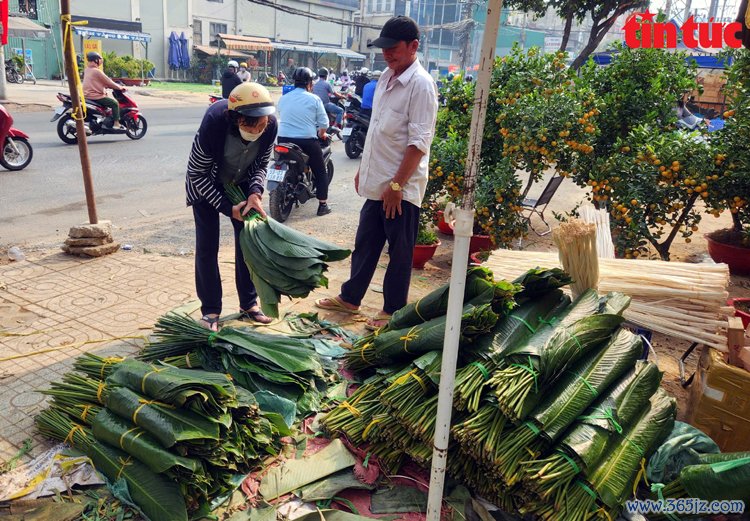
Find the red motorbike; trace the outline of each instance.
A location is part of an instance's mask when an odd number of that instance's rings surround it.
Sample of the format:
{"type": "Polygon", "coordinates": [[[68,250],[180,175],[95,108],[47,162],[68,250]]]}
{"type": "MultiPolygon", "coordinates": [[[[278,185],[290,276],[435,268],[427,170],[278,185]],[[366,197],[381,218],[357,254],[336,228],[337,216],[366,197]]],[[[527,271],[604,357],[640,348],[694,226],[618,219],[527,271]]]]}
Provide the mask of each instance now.
{"type": "Polygon", "coordinates": [[[33,156],[33,150],[27,134],[13,127],[13,119],[4,106],[0,105],[0,141],[2,144],[2,153],[0,156],[0,164],[8,170],[15,171],[21,170],[30,164],[33,156]]]}
{"type": "Polygon", "coordinates": [[[214,94],[209,94],[209,105],[211,105],[218,101],[222,100],[223,99],[222,96],[214,94]]]}
{"type": "MultiPolygon", "coordinates": [[[[135,101],[123,91],[113,89],[113,96],[120,106],[120,119],[121,129],[113,128],[113,118],[111,110],[92,100],[85,100],[86,114],[84,121],[87,135],[124,134],[134,140],[141,139],[147,132],[147,121],[140,111],[135,101]]],[[[76,122],[72,114],[72,103],[69,94],[58,93],[57,98],[64,104],[56,109],[51,121],[58,121],[57,128],[58,135],[62,141],[68,144],[76,144],[78,140],[76,122]]]]}

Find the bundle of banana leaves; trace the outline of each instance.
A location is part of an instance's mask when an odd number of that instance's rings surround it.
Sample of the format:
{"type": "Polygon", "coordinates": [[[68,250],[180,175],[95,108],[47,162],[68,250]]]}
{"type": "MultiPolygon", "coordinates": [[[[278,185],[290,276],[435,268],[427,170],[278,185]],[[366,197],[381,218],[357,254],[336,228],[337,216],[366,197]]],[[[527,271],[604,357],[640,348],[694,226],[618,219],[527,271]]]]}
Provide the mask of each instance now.
{"type": "Polygon", "coordinates": [[[498,449],[499,456],[498,467],[499,473],[507,484],[512,486],[524,476],[520,469],[521,462],[528,459],[529,454],[537,455],[559,438],[564,432],[609,386],[634,365],[643,352],[641,338],[626,330],[620,329],[606,346],[590,353],[578,363],[572,366],[554,386],[546,392],[543,400],[529,415],[529,420],[519,426],[508,434],[500,443],[498,449]]]}
{"type": "Polygon", "coordinates": [[[629,427],[640,415],[659,386],[662,375],[655,364],[639,360],[632,370],[625,375],[579,418],[574,426],[559,442],[549,456],[539,460],[531,460],[523,463],[525,475],[523,484],[537,494],[545,501],[550,501],[557,509],[561,508],[567,492],[573,481],[580,475],[587,476],[601,463],[603,457],[612,445],[621,441],[620,436],[625,428],[629,427]]]}
{"type": "MultiPolygon", "coordinates": [[[[652,498],[662,500],[669,498],[697,498],[708,501],[740,500],[747,504],[750,500],[750,452],[738,452],[734,453],[704,454],[699,456],[699,463],[694,465],[687,465],[681,469],[679,477],[666,485],[655,483],[651,485],[652,498]]],[[[658,515],[653,519],[661,519],[658,515]]]]}
{"type": "Polygon", "coordinates": [[[623,439],[611,447],[599,466],[590,473],[587,480],[576,480],[568,492],[561,511],[557,511],[554,506],[549,504],[536,512],[544,519],[564,519],[572,521],[582,521],[592,519],[615,519],[625,500],[632,495],[635,481],[643,460],[648,458],[673,428],[676,406],[676,401],[661,389],[657,389],[642,415],[631,427],[623,432],[623,439]]]}
{"type": "Polygon", "coordinates": [[[558,320],[552,320],[541,327],[524,343],[514,345],[506,350],[503,357],[504,368],[494,373],[489,383],[494,387],[500,408],[512,421],[521,421],[539,401],[541,389],[550,385],[573,363],[608,339],[613,332],[623,321],[621,314],[629,304],[630,298],[618,293],[611,293],[601,300],[593,289],[584,293],[568,308],[564,310],[558,320]]]}
{"type": "MultiPolygon", "coordinates": [[[[75,362],[75,367],[92,376],[69,373],[43,393],[53,397],[50,409],[44,412],[48,417],[64,418],[90,432],[91,440],[107,448],[112,447],[124,452],[128,458],[179,485],[183,506],[191,512],[198,512],[213,498],[236,489],[236,476],[247,472],[264,457],[278,453],[278,437],[290,433],[279,416],[262,412],[252,393],[233,385],[225,374],[150,365],[137,361],[86,355],[75,362]],[[108,374],[106,381],[96,378],[108,374]]],[[[41,416],[39,422],[47,426],[43,433],[54,433],[41,416]]],[[[133,500],[146,511],[149,506],[142,506],[134,495],[133,500]]],[[[65,434],[55,439],[67,439],[68,430],[65,434]]],[[[168,517],[150,517],[154,520],[168,517]]]]}
{"type": "MultiPolygon", "coordinates": [[[[548,323],[570,305],[570,299],[558,289],[552,288],[546,292],[538,295],[536,299],[529,299],[505,317],[499,319],[492,331],[477,340],[475,351],[479,359],[457,370],[454,404],[457,409],[475,412],[479,409],[482,396],[490,378],[500,367],[505,353],[512,346],[526,342],[542,324],[548,323]]],[[[516,296],[521,298],[525,290],[516,296]]]]}
{"type": "Polygon", "coordinates": [[[97,440],[91,430],[74,421],[66,415],[53,409],[48,409],[40,413],[36,418],[36,424],[40,432],[47,437],[70,444],[86,454],[92,461],[96,469],[104,475],[111,484],[126,485],[127,493],[147,518],[153,521],[187,521],[188,515],[185,501],[177,483],[166,475],[154,472],[141,461],[124,452],[97,440]]]}
{"type": "MultiPolygon", "coordinates": [[[[327,269],[326,262],[339,261],[349,257],[351,251],[306,235],[279,223],[270,218],[263,219],[257,214],[249,213],[245,218],[245,223],[240,235],[240,244],[245,262],[258,293],[263,312],[272,317],[278,317],[278,305],[282,295],[294,298],[306,298],[312,290],[322,286],[327,287],[328,281],[324,274],[327,269]]],[[[236,204],[245,200],[245,196],[237,186],[229,186],[226,195],[236,204]]]]}
{"type": "Polygon", "coordinates": [[[442,353],[438,351],[431,351],[413,361],[411,365],[387,381],[390,383],[380,395],[380,400],[389,407],[396,410],[405,410],[415,405],[426,397],[436,392],[439,381],[442,359],[442,353]]]}
{"type": "MultiPolygon", "coordinates": [[[[430,351],[442,348],[446,327],[447,317],[444,315],[406,329],[388,331],[364,337],[355,343],[350,351],[343,355],[346,367],[354,371],[360,371],[369,367],[396,363],[413,358],[417,355],[430,351]]],[[[461,338],[464,346],[468,346],[476,337],[491,330],[499,317],[492,309],[491,303],[478,305],[466,304],[463,310],[461,325],[461,338]]]]}
{"type": "Polygon", "coordinates": [[[317,344],[328,341],[259,333],[251,328],[224,327],[217,333],[213,333],[185,315],[168,314],[159,318],[155,326],[153,338],[143,349],[138,358],[144,360],[160,360],[183,367],[199,367],[230,374],[235,384],[253,392],[263,391],[272,393],[280,399],[292,401],[295,408],[294,415],[300,415],[317,410],[326,386],[326,377],[321,356],[316,351],[317,344]]]}

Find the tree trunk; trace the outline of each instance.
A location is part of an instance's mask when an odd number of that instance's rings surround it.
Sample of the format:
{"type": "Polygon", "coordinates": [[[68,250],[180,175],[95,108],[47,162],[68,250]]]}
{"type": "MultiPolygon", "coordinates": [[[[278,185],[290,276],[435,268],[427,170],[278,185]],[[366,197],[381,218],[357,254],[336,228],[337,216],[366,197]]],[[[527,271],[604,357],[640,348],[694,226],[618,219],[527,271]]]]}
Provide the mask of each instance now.
{"type": "Polygon", "coordinates": [[[565,52],[569,41],[574,15],[572,11],[566,14],[566,18],[561,45],[559,51],[565,52]]]}
{"type": "Polygon", "coordinates": [[[594,52],[613,25],[617,19],[624,11],[619,10],[605,22],[595,21],[590,32],[589,40],[584,48],[571,65],[574,70],[578,70],[588,59],[590,55],[594,52]]]}
{"type": "Polygon", "coordinates": [[[739,217],[739,213],[732,213],[733,227],[733,231],[738,232],[742,232],[743,227],[739,217]]]}

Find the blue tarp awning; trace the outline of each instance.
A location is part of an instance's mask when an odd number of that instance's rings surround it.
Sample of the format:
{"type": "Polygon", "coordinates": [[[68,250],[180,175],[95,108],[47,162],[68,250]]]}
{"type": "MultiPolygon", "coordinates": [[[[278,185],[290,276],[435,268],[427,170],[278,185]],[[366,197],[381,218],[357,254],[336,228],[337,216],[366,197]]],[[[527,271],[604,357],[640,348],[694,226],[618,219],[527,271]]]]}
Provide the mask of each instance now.
{"type": "MultiPolygon", "coordinates": [[[[689,55],[685,61],[689,63],[693,61],[697,64],[698,68],[717,68],[722,69],[726,67],[726,64],[715,55],[689,55]]],[[[612,61],[613,53],[609,52],[600,52],[592,55],[592,58],[597,65],[609,65],[612,61]]]]}
{"type": "Polygon", "coordinates": [[[145,43],[150,42],[151,38],[150,34],[137,32],[112,30],[108,29],[102,29],[84,26],[72,26],[75,33],[81,36],[89,38],[99,38],[119,40],[130,41],[137,41],[145,43]]]}

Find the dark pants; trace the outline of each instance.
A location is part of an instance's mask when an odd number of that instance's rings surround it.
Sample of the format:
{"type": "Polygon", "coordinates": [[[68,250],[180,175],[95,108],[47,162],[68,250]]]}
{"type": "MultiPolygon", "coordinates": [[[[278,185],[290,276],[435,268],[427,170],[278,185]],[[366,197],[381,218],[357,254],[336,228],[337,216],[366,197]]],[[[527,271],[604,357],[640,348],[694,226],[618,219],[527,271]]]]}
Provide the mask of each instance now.
{"type": "Polygon", "coordinates": [[[342,285],[341,296],[345,302],[359,306],[366,292],[374,274],[386,240],[389,246],[389,260],[383,284],[384,304],[383,311],[390,314],[406,305],[410,283],[413,255],[418,229],[419,208],[413,204],[402,201],[402,214],[392,219],[386,219],[382,201],[367,200],[362,208],[355,241],[355,247],[352,257],[351,278],[342,285]]]}
{"type": "Polygon", "coordinates": [[[329,182],[320,142],[318,138],[297,138],[279,137],[277,141],[279,143],[289,142],[298,145],[309,157],[308,163],[314,175],[316,194],[317,199],[324,201],[328,199],[328,190],[329,182]]]}
{"type": "MultiPolygon", "coordinates": [[[[209,314],[220,314],[222,310],[222,290],[218,259],[220,235],[220,214],[212,205],[205,201],[200,201],[193,204],[192,208],[194,214],[196,234],[195,275],[197,294],[201,302],[201,311],[204,315],[209,314]]],[[[230,217],[234,229],[235,243],[235,279],[241,309],[248,310],[257,304],[257,293],[244,260],[239,241],[239,236],[244,224],[230,217]]]]}
{"type": "Polygon", "coordinates": [[[93,101],[107,108],[111,109],[112,113],[113,121],[116,122],[120,120],[120,110],[119,103],[115,100],[108,97],[104,97],[93,101]]]}

